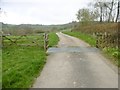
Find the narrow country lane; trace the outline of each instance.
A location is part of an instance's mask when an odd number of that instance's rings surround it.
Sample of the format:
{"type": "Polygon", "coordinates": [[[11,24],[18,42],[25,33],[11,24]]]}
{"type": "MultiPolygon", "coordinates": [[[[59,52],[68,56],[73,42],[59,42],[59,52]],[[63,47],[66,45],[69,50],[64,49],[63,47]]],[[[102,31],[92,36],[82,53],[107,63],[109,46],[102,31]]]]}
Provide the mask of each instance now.
{"type": "Polygon", "coordinates": [[[59,35],[60,40],[56,49],[55,47],[48,49],[48,51],[49,55],[47,59],[47,62],[40,76],[38,77],[33,85],[33,88],[118,88],[118,78],[117,67],[116,67],[109,62],[100,52],[98,49],[91,47],[86,43],[74,37],[61,33],[57,33],[58,37],[59,35]]]}

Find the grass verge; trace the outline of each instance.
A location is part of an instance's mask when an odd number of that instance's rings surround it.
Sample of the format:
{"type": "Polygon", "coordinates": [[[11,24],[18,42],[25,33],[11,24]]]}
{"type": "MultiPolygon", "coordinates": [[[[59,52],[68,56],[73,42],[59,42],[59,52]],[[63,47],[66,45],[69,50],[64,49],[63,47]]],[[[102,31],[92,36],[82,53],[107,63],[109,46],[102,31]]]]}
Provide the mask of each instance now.
{"type": "Polygon", "coordinates": [[[81,39],[88,43],[92,46],[95,46],[96,44],[96,39],[90,35],[84,33],[78,32],[63,32],[63,33],[76,37],[81,39]]]}
{"type": "Polygon", "coordinates": [[[58,35],[57,37],[56,33],[49,33],[49,47],[52,47],[57,45],[59,40],[58,35]]]}
{"type": "Polygon", "coordinates": [[[104,48],[103,51],[104,55],[105,55],[110,58],[111,61],[119,67],[120,67],[120,50],[115,48],[107,47],[108,48],[104,48]]]}
{"type": "Polygon", "coordinates": [[[3,83],[2,87],[5,88],[27,88],[31,86],[29,85],[32,85],[34,78],[38,76],[39,73],[42,69],[45,63],[46,57],[46,55],[43,49],[36,46],[22,47],[24,46],[13,46],[9,47],[3,48],[3,56],[2,67],[3,65],[2,72],[3,72],[2,75],[3,75],[2,79],[3,83]]]}
{"type": "Polygon", "coordinates": [[[2,51],[0,47],[0,90],[2,87],[2,51]]]}
{"type": "MultiPolygon", "coordinates": [[[[102,48],[103,53],[107,55],[106,56],[110,58],[111,60],[112,58],[112,62],[118,66],[120,67],[120,60],[119,62],[120,58],[120,50],[115,48],[108,47],[103,49],[102,48]]],[[[78,38],[83,40],[88,43],[92,46],[96,46],[96,39],[90,35],[79,32],[71,32],[65,31],[67,32],[62,32],[64,33],[78,38]]]]}
{"type": "MultiPolygon", "coordinates": [[[[5,46],[3,46],[2,51],[2,87],[5,88],[30,88],[34,82],[35,78],[38,77],[44,66],[46,61],[46,53],[43,47],[38,46],[40,45],[24,46],[20,46],[13,44],[14,45],[10,45],[10,42],[6,40],[5,41],[5,46]]],[[[57,44],[59,39],[55,33],[50,33],[49,36],[49,44],[51,47],[57,44]]],[[[26,44],[30,43],[27,38],[22,38],[16,42],[19,44],[26,44]]],[[[39,40],[40,38],[39,36],[28,36],[32,39],[38,40],[40,41],[37,41],[43,45],[43,39],[39,40]]],[[[19,36],[10,37],[8,38],[15,38],[19,36]]]]}

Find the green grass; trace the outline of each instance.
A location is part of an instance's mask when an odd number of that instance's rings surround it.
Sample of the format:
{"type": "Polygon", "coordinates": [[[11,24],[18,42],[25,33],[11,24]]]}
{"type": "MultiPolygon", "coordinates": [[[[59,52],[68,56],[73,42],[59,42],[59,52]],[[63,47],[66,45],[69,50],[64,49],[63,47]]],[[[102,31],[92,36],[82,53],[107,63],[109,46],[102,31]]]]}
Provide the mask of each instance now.
{"type": "Polygon", "coordinates": [[[49,47],[52,47],[58,44],[59,39],[58,36],[54,33],[49,33],[49,47]]]}
{"type": "Polygon", "coordinates": [[[76,37],[81,39],[88,43],[92,46],[95,46],[96,44],[96,39],[90,35],[84,33],[78,32],[63,32],[63,33],[76,37]]]}
{"type": "MultiPolygon", "coordinates": [[[[42,47],[38,45],[28,46],[19,46],[14,44],[10,45],[9,46],[10,42],[6,40],[5,41],[5,45],[2,50],[2,87],[5,88],[30,88],[33,84],[35,80],[36,77],[38,77],[44,66],[46,61],[46,53],[42,45],[42,47]]],[[[56,45],[58,42],[58,38],[56,34],[54,33],[50,33],[49,38],[49,45],[52,46],[56,45]]],[[[18,40],[17,44],[29,44],[31,43],[27,41],[29,40],[25,38],[21,38],[23,39],[18,40]]],[[[31,39],[39,39],[41,40],[37,41],[43,45],[43,38],[37,37],[39,36],[29,36],[29,38],[31,37],[31,39]]],[[[18,38],[18,36],[14,36],[12,37],[8,37],[11,38],[18,38]]]]}
{"type": "MultiPolygon", "coordinates": [[[[103,49],[102,48],[103,53],[107,56],[105,57],[108,57],[113,60],[111,61],[118,66],[120,67],[120,60],[119,62],[120,58],[120,50],[119,50],[115,48],[108,47],[103,49]]],[[[69,32],[65,31],[67,32],[62,32],[64,33],[78,38],[83,40],[88,43],[92,46],[96,46],[96,39],[94,38],[90,35],[84,33],[78,32],[69,32]]]]}
{"type": "Polygon", "coordinates": [[[2,81],[2,51],[0,47],[0,87],[1,89],[2,81]]]}
{"type": "Polygon", "coordinates": [[[103,51],[105,55],[109,56],[109,57],[113,63],[117,65],[119,68],[120,66],[120,50],[115,48],[107,47],[108,48],[104,48],[103,51]]]}
{"type": "Polygon", "coordinates": [[[3,88],[20,88],[24,87],[25,88],[30,87],[30,85],[32,85],[34,78],[38,76],[39,73],[42,69],[45,63],[46,57],[46,55],[43,49],[36,46],[25,47],[24,45],[24,47],[20,46],[11,46],[9,47],[3,48],[3,59],[2,63],[3,67],[2,71],[3,73],[2,72],[3,78],[2,76],[3,80],[2,79],[3,83],[3,88]]]}

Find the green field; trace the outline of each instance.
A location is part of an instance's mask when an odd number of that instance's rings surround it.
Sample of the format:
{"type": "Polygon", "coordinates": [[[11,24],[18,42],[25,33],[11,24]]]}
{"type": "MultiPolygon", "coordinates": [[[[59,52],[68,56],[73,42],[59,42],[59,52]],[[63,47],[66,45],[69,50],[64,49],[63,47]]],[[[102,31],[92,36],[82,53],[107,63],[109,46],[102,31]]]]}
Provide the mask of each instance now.
{"type": "MultiPolygon", "coordinates": [[[[45,66],[46,60],[46,53],[42,46],[36,45],[35,45],[28,46],[24,45],[30,43],[27,39],[23,38],[16,43],[21,44],[25,44],[23,45],[21,46],[13,44],[14,45],[10,45],[9,46],[10,42],[6,40],[4,44],[6,44],[5,45],[2,50],[3,50],[2,55],[2,86],[4,88],[27,88],[31,87],[34,82],[36,77],[39,76],[40,72],[41,71],[42,71],[44,64],[45,66]]],[[[48,36],[50,37],[54,37],[49,39],[49,45],[52,46],[56,45],[58,41],[58,38],[56,34],[54,33],[52,33],[48,36]]],[[[42,38],[40,38],[39,43],[43,44],[42,38]]],[[[37,39],[38,35],[37,37],[30,36],[28,36],[33,38],[31,39],[37,39]]],[[[18,36],[15,37],[15,35],[14,38],[19,37],[18,36]]],[[[13,37],[9,37],[9,38],[13,38],[13,37]]]]}
{"type": "MultiPolygon", "coordinates": [[[[113,63],[120,67],[120,60],[119,62],[120,58],[120,50],[115,48],[109,47],[102,49],[103,53],[107,56],[106,57],[110,58],[113,63]]],[[[73,36],[77,37],[77,38],[81,39],[90,44],[90,45],[95,47],[96,45],[96,38],[95,38],[92,36],[84,33],[78,32],[73,32],[65,31],[67,32],[63,32],[63,33],[73,36]]]]}

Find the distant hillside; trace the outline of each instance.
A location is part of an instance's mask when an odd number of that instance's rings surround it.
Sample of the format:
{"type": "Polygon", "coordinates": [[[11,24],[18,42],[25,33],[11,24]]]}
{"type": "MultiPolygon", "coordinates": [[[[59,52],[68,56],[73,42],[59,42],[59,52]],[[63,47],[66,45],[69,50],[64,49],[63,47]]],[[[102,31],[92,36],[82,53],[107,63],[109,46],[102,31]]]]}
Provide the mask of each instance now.
{"type": "Polygon", "coordinates": [[[20,24],[20,25],[6,24],[2,23],[2,31],[6,34],[16,34],[14,35],[23,33],[26,34],[30,34],[34,32],[35,33],[48,32],[52,32],[50,31],[55,32],[63,30],[68,29],[74,28],[73,27],[76,22],[72,22],[70,23],[58,25],[46,25],[32,24],[20,24]]]}

